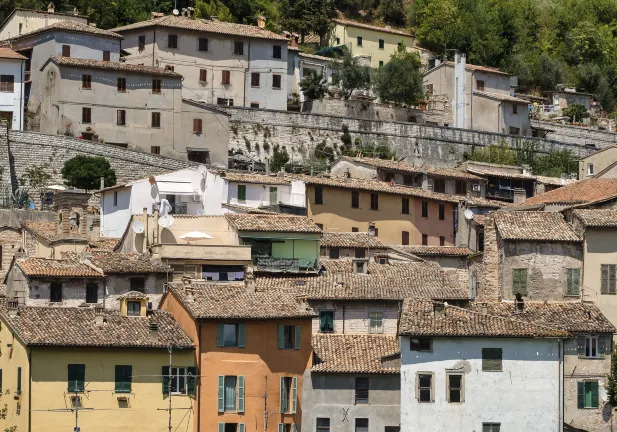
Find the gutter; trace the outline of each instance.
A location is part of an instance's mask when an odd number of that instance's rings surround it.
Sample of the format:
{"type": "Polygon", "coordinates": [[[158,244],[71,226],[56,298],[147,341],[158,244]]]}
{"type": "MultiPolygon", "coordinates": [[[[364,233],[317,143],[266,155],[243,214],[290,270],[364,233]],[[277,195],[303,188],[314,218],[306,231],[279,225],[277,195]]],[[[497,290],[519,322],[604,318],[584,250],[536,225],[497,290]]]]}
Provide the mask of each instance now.
{"type": "Polygon", "coordinates": [[[29,371],[28,390],[28,432],[32,432],[32,421],[31,417],[32,411],[32,352],[33,348],[30,346],[28,354],[28,367],[29,371]]]}

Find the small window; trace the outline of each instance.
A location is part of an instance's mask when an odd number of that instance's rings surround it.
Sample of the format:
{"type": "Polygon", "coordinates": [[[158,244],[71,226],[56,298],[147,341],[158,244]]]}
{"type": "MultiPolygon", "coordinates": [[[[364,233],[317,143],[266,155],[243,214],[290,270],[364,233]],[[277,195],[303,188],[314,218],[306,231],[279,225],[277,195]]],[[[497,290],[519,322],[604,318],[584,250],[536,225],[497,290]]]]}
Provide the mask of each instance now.
{"type": "Polygon", "coordinates": [[[152,112],[151,115],[151,124],[152,128],[160,128],[161,124],[161,116],[160,112],[152,112]]]}
{"type": "Polygon", "coordinates": [[[234,52],[233,50],[234,55],[244,55],[244,43],[241,41],[235,41],[234,44],[234,52]]]}
{"type": "Polygon", "coordinates": [[[91,108],[87,108],[86,107],[82,108],[82,123],[86,124],[90,124],[91,122],[91,108]]]}
{"type": "Polygon", "coordinates": [[[202,119],[194,119],[193,122],[193,133],[197,134],[201,134],[202,132],[202,119]]]}
{"type": "Polygon", "coordinates": [[[374,237],[378,237],[379,233],[379,232],[378,228],[375,228],[374,231],[374,237]]]}
{"type": "Polygon", "coordinates": [[[445,180],[440,178],[437,178],[433,180],[433,191],[436,192],[441,193],[445,193],[445,180]]]}
{"type": "Polygon", "coordinates": [[[62,302],[63,296],[62,290],[63,291],[62,287],[62,283],[58,282],[52,282],[50,285],[50,302],[62,302]]]}
{"type": "Polygon", "coordinates": [[[426,234],[422,234],[422,245],[424,246],[428,246],[428,235],[426,234]]]}
{"type": "Polygon", "coordinates": [[[428,201],[422,201],[422,217],[427,218],[428,218],[428,201]]]}
{"type": "Polygon", "coordinates": [[[18,35],[19,33],[21,36],[23,29],[23,23],[19,23],[18,35]]]}
{"type": "Polygon", "coordinates": [[[483,252],[484,250],[484,232],[483,230],[479,230],[477,236],[477,249],[479,252],[483,252]]]}
{"type": "Polygon", "coordinates": [[[178,40],[177,35],[168,35],[168,48],[171,48],[176,49],[178,43],[177,38],[178,40]]]}
{"type": "Polygon", "coordinates": [[[438,207],[439,216],[439,220],[445,220],[445,204],[440,203],[438,207]]]}
{"type": "Polygon", "coordinates": [[[499,432],[501,431],[500,427],[500,423],[482,423],[482,432],[499,432]]]}
{"type": "Polygon", "coordinates": [[[328,418],[317,418],[316,421],[316,431],[319,432],[330,432],[330,419],[328,418]]]}
{"type": "Polygon", "coordinates": [[[281,75],[277,74],[274,74],[272,77],[273,81],[272,82],[272,87],[275,89],[280,89],[281,87],[281,75]]]}
{"type": "Polygon", "coordinates": [[[139,301],[127,301],[127,316],[140,316],[141,314],[141,302],[139,301]]]}
{"type": "Polygon", "coordinates": [[[336,37],[336,44],[339,45],[340,45],[340,38],[338,37],[336,37]]]}
{"type": "Polygon", "coordinates": [[[160,94],[161,92],[161,80],[159,79],[153,79],[152,82],[152,93],[155,94],[160,94]]]}
{"type": "Polygon", "coordinates": [[[282,57],[282,49],[281,45],[273,45],[273,58],[276,59],[281,59],[282,57]]]}
{"type": "Polygon", "coordinates": [[[376,193],[371,193],[370,198],[370,209],[373,210],[377,210],[379,209],[378,200],[378,194],[376,193]]]}
{"type": "Polygon", "coordinates": [[[386,42],[382,39],[379,39],[379,49],[384,49],[385,43],[386,42]]]}
{"type": "Polygon", "coordinates": [[[145,50],[146,40],[146,36],[144,35],[140,35],[138,38],[138,51],[140,51],[140,52],[145,50]]]}
{"type": "Polygon", "coordinates": [[[117,125],[120,126],[125,126],[126,124],[126,111],[124,110],[117,110],[117,125]]]}
{"type": "Polygon", "coordinates": [[[359,228],[357,227],[352,227],[351,232],[359,232],[359,228]]]}
{"type": "Polygon", "coordinates": [[[300,348],[300,336],[301,330],[300,326],[278,325],[278,348],[281,349],[296,350],[300,348]]]}
{"type": "Polygon", "coordinates": [[[427,84],[426,87],[426,91],[429,95],[433,95],[434,93],[434,85],[432,84],[427,84]]]}
{"type": "Polygon", "coordinates": [[[223,347],[238,347],[238,324],[222,324],[223,332],[223,347]]]}
{"type": "Polygon", "coordinates": [[[238,202],[245,202],[246,200],[246,185],[238,185],[237,188],[237,196],[238,202]]]}
{"type": "Polygon", "coordinates": [[[467,191],[467,185],[465,181],[456,181],[455,184],[455,193],[458,195],[466,195],[467,191]]]}
{"type": "Polygon", "coordinates": [[[410,338],[410,350],[413,351],[421,351],[430,352],[431,350],[431,339],[426,337],[415,338],[411,337],[413,338],[410,338]]]}
{"type": "Polygon", "coordinates": [[[512,269],[512,294],[514,295],[519,294],[523,296],[527,296],[527,282],[528,274],[527,269],[512,269]]]}
{"type": "Polygon", "coordinates": [[[323,231],[324,227],[323,224],[318,223],[314,224],[321,230],[323,231]]]}
{"type": "Polygon", "coordinates": [[[359,208],[359,202],[360,192],[358,191],[351,191],[351,207],[356,209],[359,208]]]}
{"type": "Polygon", "coordinates": [[[585,345],[584,358],[600,358],[599,340],[599,336],[585,336],[585,345]]]}
{"type": "Polygon", "coordinates": [[[355,248],[354,254],[356,259],[361,259],[366,258],[366,249],[361,247],[357,248],[355,248]]]}
{"type": "MultiPolygon", "coordinates": [[[[22,390],[22,369],[23,368],[19,367],[17,369],[17,381],[16,390],[17,394],[21,394],[22,390]]],[[[19,411],[16,413],[19,414],[19,411]]]]}
{"type": "Polygon", "coordinates": [[[131,393],[132,373],[132,365],[115,365],[115,393],[131,393]]]}
{"type": "Polygon", "coordinates": [[[587,175],[590,176],[594,175],[594,165],[593,163],[589,163],[587,166],[587,175]]]}
{"type": "Polygon", "coordinates": [[[259,108],[260,106],[258,102],[251,102],[250,104],[250,108],[259,108]]]}
{"type": "Polygon", "coordinates": [[[151,154],[158,155],[160,155],[160,146],[151,146],[151,154]]]}
{"type": "Polygon", "coordinates": [[[254,87],[259,87],[260,85],[260,73],[251,73],[251,86],[254,87]]]}
{"type": "Polygon", "coordinates": [[[456,373],[447,373],[447,399],[449,403],[461,403],[464,401],[463,396],[463,379],[464,375],[456,373]]]}
{"type": "Polygon", "coordinates": [[[476,90],[479,91],[484,91],[485,87],[485,82],[482,80],[476,80],[476,90]]]}
{"type": "Polygon", "coordinates": [[[171,372],[170,387],[169,387],[171,394],[186,394],[187,390],[186,381],[187,369],[183,367],[172,367],[170,372],[169,370],[169,366],[166,366],[167,373],[171,372]]]}
{"type": "Polygon", "coordinates": [[[380,60],[379,63],[379,67],[383,67],[384,63],[384,62],[380,60]]]}
{"type": "Polygon", "coordinates": [[[502,348],[482,348],[482,371],[502,371],[502,348]]]}
{"type": "Polygon", "coordinates": [[[340,256],[339,249],[340,248],[332,247],[334,248],[329,248],[329,258],[332,259],[339,259],[339,254],[340,256]]]}
{"type": "Polygon", "coordinates": [[[433,373],[418,373],[417,376],[417,398],[419,402],[424,403],[429,403],[433,402],[433,373]]]}
{"type": "Polygon", "coordinates": [[[599,385],[598,381],[583,381],[577,383],[578,387],[578,409],[593,408],[599,408],[599,385]]]}
{"type": "Polygon", "coordinates": [[[130,290],[133,291],[137,291],[143,293],[145,293],[145,278],[143,277],[131,277],[130,280],[130,290]]]}
{"type": "Polygon", "coordinates": [[[570,268],[566,269],[567,276],[566,287],[566,296],[578,296],[580,289],[580,268],[570,268]]]}
{"type": "Polygon", "coordinates": [[[369,317],[369,334],[380,334],[384,332],[383,325],[383,312],[370,312],[369,317]]]}
{"type": "Polygon", "coordinates": [[[601,264],[601,294],[616,294],[616,275],[617,265],[613,264],[601,264]]]}
{"type": "Polygon", "coordinates": [[[85,75],[82,75],[82,89],[91,89],[91,75],[87,74],[83,74],[85,75]]]}
{"type": "Polygon", "coordinates": [[[518,115],[518,104],[514,103],[512,105],[512,114],[516,115],[517,113],[518,115]]]}
{"type": "Polygon", "coordinates": [[[71,49],[70,45],[62,45],[62,57],[70,57],[71,55],[71,49]]]}
{"type": "Polygon", "coordinates": [[[363,38],[359,36],[357,38],[357,46],[360,47],[362,46],[363,42],[363,38]]]}
{"type": "Polygon", "coordinates": [[[323,203],[323,188],[320,186],[315,186],[315,199],[314,197],[315,204],[320,205],[324,204],[323,203]]]}
{"type": "Polygon", "coordinates": [[[369,419],[367,418],[356,418],[355,421],[355,431],[353,432],[369,432],[369,419]]]}
{"type": "Polygon", "coordinates": [[[402,198],[402,213],[405,214],[410,214],[409,203],[409,198],[402,198]]]}
{"type": "Polygon", "coordinates": [[[113,194],[113,206],[116,207],[117,207],[118,203],[118,191],[114,191],[113,194]]]}
{"type": "Polygon", "coordinates": [[[201,52],[207,52],[209,47],[208,46],[208,38],[199,38],[198,46],[198,50],[201,52]]]}
{"type": "Polygon", "coordinates": [[[319,329],[320,333],[334,333],[334,311],[319,311],[319,329]]]}
{"type": "Polygon", "coordinates": [[[369,405],[369,377],[355,377],[355,405],[369,405]]]}
{"type": "Polygon", "coordinates": [[[68,364],[68,374],[67,381],[68,385],[67,388],[69,393],[82,392],[84,391],[85,383],[85,364],[68,364]]]}
{"type": "MultiPolygon", "coordinates": [[[[86,303],[97,303],[98,301],[98,284],[96,283],[87,283],[86,286],[86,303]]],[[[117,200],[115,204],[116,206],[117,204],[117,200]]]]}
{"type": "Polygon", "coordinates": [[[445,237],[443,236],[439,236],[440,246],[445,246],[445,237]]]}
{"type": "Polygon", "coordinates": [[[514,127],[509,127],[509,134],[512,135],[516,135],[516,136],[520,135],[520,128],[514,127]]]}
{"type": "Polygon", "coordinates": [[[230,71],[226,70],[224,70],[223,69],[222,74],[221,84],[226,85],[230,85],[230,71]]]}
{"type": "Polygon", "coordinates": [[[108,62],[110,61],[110,51],[103,51],[103,61],[108,62]]]}
{"type": "Polygon", "coordinates": [[[409,232],[407,231],[402,231],[402,245],[409,245],[409,232]]]}

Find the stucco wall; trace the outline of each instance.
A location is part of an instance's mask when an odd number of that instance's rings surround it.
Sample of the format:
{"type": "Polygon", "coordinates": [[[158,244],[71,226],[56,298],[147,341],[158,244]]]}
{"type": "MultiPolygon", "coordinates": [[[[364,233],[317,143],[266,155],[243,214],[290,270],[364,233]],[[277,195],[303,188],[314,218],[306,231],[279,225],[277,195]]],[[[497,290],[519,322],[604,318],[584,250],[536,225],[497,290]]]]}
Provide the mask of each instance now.
{"type": "Polygon", "coordinates": [[[0,92],[0,112],[12,112],[11,123],[12,130],[23,130],[24,90],[24,80],[25,60],[5,59],[1,59],[0,64],[3,74],[13,76],[14,84],[14,90],[11,92],[0,92]]]}
{"type": "Polygon", "coordinates": [[[0,251],[1,249],[0,258],[0,291],[4,289],[4,278],[14,256],[21,246],[22,242],[22,234],[20,230],[6,227],[0,227],[0,251]]]}
{"type": "Polygon", "coordinates": [[[16,426],[16,432],[19,432],[28,430],[28,419],[30,390],[28,384],[29,371],[28,354],[28,349],[15,335],[9,327],[2,321],[0,328],[0,338],[2,341],[2,346],[0,358],[0,370],[2,370],[2,391],[3,395],[0,399],[0,408],[7,408],[6,418],[0,420],[0,427],[3,430],[16,426]],[[17,379],[18,368],[21,368],[21,396],[16,399],[15,396],[17,389],[17,379]]]}
{"type": "Polygon", "coordinates": [[[582,274],[583,300],[589,301],[593,301],[607,318],[615,325],[617,325],[617,295],[613,294],[601,294],[601,264],[613,264],[617,263],[617,234],[616,230],[608,228],[588,228],[585,233],[584,252],[584,266],[582,274]]]}
{"type": "MultiPolygon", "coordinates": [[[[399,302],[394,301],[390,302],[384,301],[327,301],[311,300],[310,304],[316,312],[325,311],[334,311],[334,333],[339,334],[368,334],[370,322],[370,312],[382,312],[383,316],[383,334],[396,334],[398,329],[399,302]]],[[[315,317],[312,323],[312,330],[313,334],[319,333],[319,317],[315,317]]]]}
{"type": "Polygon", "coordinates": [[[88,24],[88,19],[84,16],[75,16],[50,13],[46,11],[20,10],[16,10],[9,21],[4,26],[0,32],[0,40],[4,40],[19,35],[19,24],[22,24],[21,34],[25,34],[43,27],[51,25],[61,21],[71,21],[78,22],[82,24],[88,24]]]}

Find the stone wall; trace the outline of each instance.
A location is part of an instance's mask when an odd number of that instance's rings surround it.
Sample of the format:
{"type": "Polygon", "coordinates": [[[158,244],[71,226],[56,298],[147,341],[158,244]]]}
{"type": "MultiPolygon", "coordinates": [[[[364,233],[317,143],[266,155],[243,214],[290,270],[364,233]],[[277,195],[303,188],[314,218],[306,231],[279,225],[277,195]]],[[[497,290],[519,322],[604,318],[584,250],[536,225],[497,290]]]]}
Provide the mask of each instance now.
{"type": "MultiPolygon", "coordinates": [[[[399,309],[399,303],[395,301],[373,301],[361,302],[357,301],[351,302],[334,302],[313,300],[309,302],[316,312],[323,311],[334,311],[334,333],[339,334],[369,334],[369,317],[370,312],[383,312],[383,334],[396,334],[399,309]]],[[[313,334],[319,333],[319,317],[313,318],[313,334]]]]}
{"type": "Polygon", "coordinates": [[[597,149],[603,148],[617,144],[617,133],[588,127],[580,127],[552,122],[532,120],[531,125],[533,126],[551,130],[546,136],[547,139],[571,144],[586,145],[595,145],[597,149]]]}
{"type": "Polygon", "coordinates": [[[497,232],[493,218],[490,216],[486,216],[484,224],[484,250],[481,264],[475,263],[472,265],[471,272],[479,275],[477,282],[477,301],[501,301],[499,286],[500,288],[500,269],[501,265],[500,244],[497,232]]]}

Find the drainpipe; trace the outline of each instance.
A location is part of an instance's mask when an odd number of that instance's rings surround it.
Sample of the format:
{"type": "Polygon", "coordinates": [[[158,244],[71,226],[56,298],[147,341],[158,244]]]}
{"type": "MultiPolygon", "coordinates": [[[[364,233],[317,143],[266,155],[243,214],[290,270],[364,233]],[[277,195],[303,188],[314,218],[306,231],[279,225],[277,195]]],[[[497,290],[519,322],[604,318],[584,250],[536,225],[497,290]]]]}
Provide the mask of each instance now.
{"type": "MultiPolygon", "coordinates": [[[[498,120],[497,129],[497,133],[502,133],[500,130],[501,114],[502,102],[500,102],[498,106],[498,120]]],[[[502,132],[505,133],[505,132],[506,131],[502,132]]]]}
{"type": "Polygon", "coordinates": [[[28,359],[29,378],[28,383],[28,432],[32,432],[32,423],[31,419],[32,407],[32,347],[29,348],[28,359]]]}
{"type": "MultiPolygon", "coordinates": [[[[562,385],[564,376],[563,369],[563,339],[558,339],[559,364],[558,377],[559,411],[559,419],[558,419],[560,427],[561,428],[563,424],[564,420],[564,406],[563,387],[562,385]]],[[[612,413],[612,408],[610,412],[612,413]]],[[[611,418],[612,421],[612,414],[611,418]]]]}
{"type": "Polygon", "coordinates": [[[155,65],[155,56],[156,38],[156,27],[154,27],[153,30],[153,48],[152,52],[153,54],[152,63],[152,67],[156,66],[155,65]]]}
{"type": "Polygon", "coordinates": [[[471,80],[470,105],[470,129],[473,130],[473,105],[474,97],[473,88],[475,81],[475,69],[471,74],[471,80]]]}
{"type": "Polygon", "coordinates": [[[24,79],[25,60],[22,60],[20,71],[21,75],[20,90],[20,111],[19,115],[20,121],[19,130],[23,131],[24,129],[24,108],[23,106],[25,86],[24,79]]]}
{"type": "Polygon", "coordinates": [[[200,421],[201,391],[201,344],[201,338],[202,322],[198,320],[198,333],[197,356],[197,362],[198,372],[200,377],[198,385],[199,386],[199,390],[197,393],[197,431],[201,431],[200,425],[200,421]]]}
{"type": "Polygon", "coordinates": [[[250,52],[251,44],[251,40],[249,40],[248,45],[248,68],[245,68],[244,79],[244,84],[243,107],[246,107],[246,98],[247,78],[247,74],[249,73],[251,64],[250,65],[251,51],[250,52]]]}

